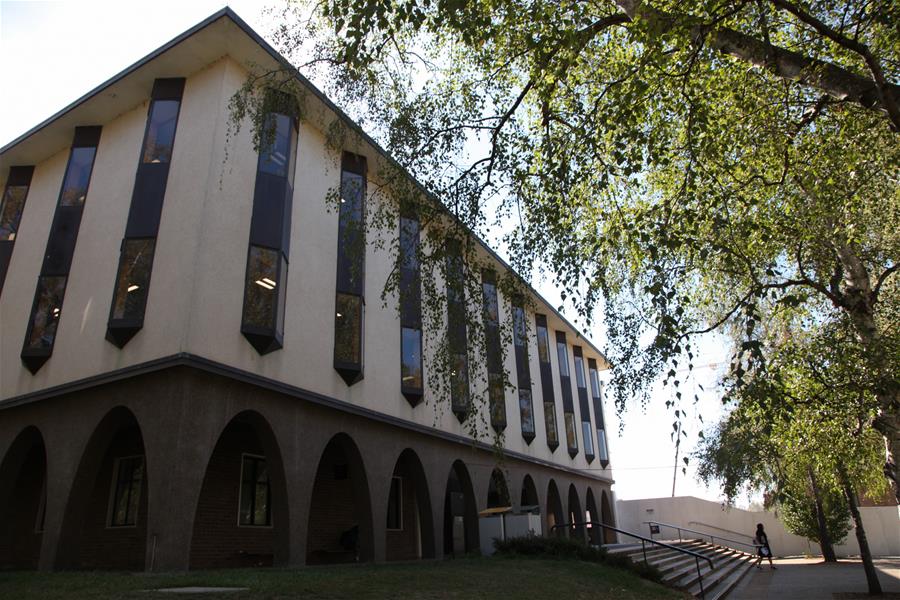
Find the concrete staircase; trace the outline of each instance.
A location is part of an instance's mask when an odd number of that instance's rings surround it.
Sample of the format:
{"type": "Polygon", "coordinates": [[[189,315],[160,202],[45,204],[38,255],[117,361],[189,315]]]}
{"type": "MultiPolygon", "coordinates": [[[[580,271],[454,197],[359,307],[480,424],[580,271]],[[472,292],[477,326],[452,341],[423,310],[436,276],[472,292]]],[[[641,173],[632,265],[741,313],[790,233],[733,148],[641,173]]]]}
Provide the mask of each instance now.
{"type": "MultiPolygon", "coordinates": [[[[701,575],[705,600],[722,600],[731,591],[753,566],[755,556],[740,551],[698,540],[684,540],[682,541],[665,541],[667,544],[696,552],[711,559],[713,564],[712,569],[707,561],[700,559],[700,575],[697,574],[696,557],[667,548],[646,544],[646,561],[662,573],[664,585],[686,591],[697,598],[701,598],[700,577],[701,575]]],[[[634,562],[644,562],[644,555],[640,545],[629,544],[606,548],[608,552],[625,554],[634,562]]]]}

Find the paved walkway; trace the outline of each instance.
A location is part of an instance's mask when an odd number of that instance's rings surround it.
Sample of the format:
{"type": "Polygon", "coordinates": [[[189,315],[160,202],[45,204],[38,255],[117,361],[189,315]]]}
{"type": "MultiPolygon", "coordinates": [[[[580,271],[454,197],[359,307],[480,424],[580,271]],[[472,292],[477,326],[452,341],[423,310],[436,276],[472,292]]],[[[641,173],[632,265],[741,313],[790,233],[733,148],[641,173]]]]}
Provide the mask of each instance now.
{"type": "MultiPolygon", "coordinates": [[[[753,569],[728,596],[728,600],[843,600],[867,597],[867,586],[864,571],[860,559],[842,559],[837,563],[825,563],[820,559],[786,558],[774,560],[778,570],[772,570],[767,565],[761,570],[753,569]]],[[[881,599],[900,599],[900,557],[874,559],[879,573],[879,580],[885,594],[881,599]]]]}

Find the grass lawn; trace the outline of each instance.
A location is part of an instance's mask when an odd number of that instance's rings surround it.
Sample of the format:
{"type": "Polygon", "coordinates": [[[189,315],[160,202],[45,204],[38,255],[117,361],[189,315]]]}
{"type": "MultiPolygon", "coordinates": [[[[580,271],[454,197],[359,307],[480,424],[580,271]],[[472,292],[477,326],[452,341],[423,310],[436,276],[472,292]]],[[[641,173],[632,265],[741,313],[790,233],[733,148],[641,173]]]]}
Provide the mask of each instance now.
{"type": "Polygon", "coordinates": [[[507,600],[511,598],[576,600],[585,599],[608,600],[686,598],[685,594],[665,588],[620,569],[581,561],[516,558],[473,558],[459,560],[381,565],[314,567],[299,569],[250,569],[161,574],[102,572],[64,572],[58,573],[0,572],[0,598],[20,600],[65,598],[136,599],[200,599],[223,598],[235,600],[297,598],[321,600],[354,599],[388,599],[393,600],[460,599],[507,600]],[[180,594],[147,592],[162,588],[184,586],[243,587],[248,591],[217,594],[180,594]]]}

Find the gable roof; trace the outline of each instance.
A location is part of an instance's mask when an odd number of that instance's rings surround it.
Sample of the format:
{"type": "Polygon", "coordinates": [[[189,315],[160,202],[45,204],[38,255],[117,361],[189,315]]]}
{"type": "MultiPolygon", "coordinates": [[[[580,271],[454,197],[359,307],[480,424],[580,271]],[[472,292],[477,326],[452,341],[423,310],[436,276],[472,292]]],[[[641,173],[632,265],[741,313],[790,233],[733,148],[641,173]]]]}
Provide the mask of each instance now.
{"type": "MultiPolygon", "coordinates": [[[[423,194],[442,206],[442,202],[430,192],[352,119],[304,76],[230,8],[224,7],[93,89],[0,149],[0,173],[5,173],[13,165],[35,165],[70,146],[73,127],[87,123],[104,123],[145,101],[155,79],[176,76],[197,72],[227,54],[248,66],[275,61],[300,81],[323,107],[336,115],[383,159],[415,182],[423,194]]],[[[519,276],[526,288],[552,315],[577,334],[581,340],[609,366],[609,360],[580,330],[571,323],[523,278],[519,276]]],[[[511,273],[518,273],[482,239],[466,228],[488,255],[511,273]]]]}

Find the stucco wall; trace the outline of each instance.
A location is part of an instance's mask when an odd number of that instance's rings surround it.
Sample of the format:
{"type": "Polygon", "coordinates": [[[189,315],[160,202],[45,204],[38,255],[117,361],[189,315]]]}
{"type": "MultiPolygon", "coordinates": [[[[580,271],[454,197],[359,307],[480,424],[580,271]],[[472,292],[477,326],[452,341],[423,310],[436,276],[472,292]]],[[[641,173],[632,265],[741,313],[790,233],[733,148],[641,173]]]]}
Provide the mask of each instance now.
{"type": "MultiPolygon", "coordinates": [[[[617,516],[621,528],[648,536],[649,528],[645,522],[652,520],[697,530],[750,543],[758,522],[764,524],[774,555],[779,556],[810,554],[821,554],[817,544],[787,532],[774,512],[748,511],[693,497],[676,497],[622,501],[616,501],[617,516]],[[736,535],[725,530],[744,534],[736,535]]],[[[900,508],[895,507],[861,507],[860,509],[871,552],[877,556],[900,556],[900,508]]],[[[854,532],[851,528],[845,543],[834,547],[838,556],[859,555],[859,549],[854,532]]],[[[657,539],[677,539],[677,532],[669,528],[663,527],[657,539]]],[[[738,545],[738,549],[748,549],[738,545]]]]}
{"type": "MultiPolygon", "coordinates": [[[[252,146],[250,128],[246,123],[236,135],[229,135],[228,99],[243,83],[248,72],[227,56],[194,73],[169,73],[187,77],[158,237],[144,327],[121,351],[104,339],[122,237],[124,233],[148,107],[146,101],[104,121],[102,133],[75,252],[53,356],[34,376],[18,360],[68,152],[65,148],[37,165],[0,304],[0,400],[6,399],[183,352],[410,421],[462,435],[470,434],[451,412],[426,393],[426,402],[413,409],[400,394],[400,325],[395,308],[382,308],[381,291],[394,262],[389,250],[370,244],[366,255],[365,379],[349,388],[332,368],[337,230],[337,213],[326,204],[326,193],[339,183],[338,154],[327,148],[319,119],[301,122],[297,149],[283,350],[260,356],[240,334],[245,267],[257,156],[252,146]]],[[[516,391],[506,390],[506,448],[531,456],[611,477],[611,470],[600,471],[599,459],[589,465],[584,458],[584,441],[579,430],[579,454],[572,460],[566,452],[562,402],[556,353],[551,351],[560,448],[553,452],[547,448],[536,343],[532,332],[529,344],[536,437],[530,445],[523,440],[516,391]]],[[[570,372],[575,368],[571,344],[583,345],[586,358],[603,359],[579,341],[578,335],[547,308],[551,340],[555,330],[566,331],[570,372]]],[[[514,353],[507,348],[506,366],[515,381],[514,353]]],[[[575,421],[582,420],[573,377],[575,421]]],[[[501,319],[508,318],[508,301],[501,299],[501,319]]],[[[347,148],[374,154],[371,148],[347,148]]],[[[533,329],[534,314],[527,314],[533,329]]]]}

